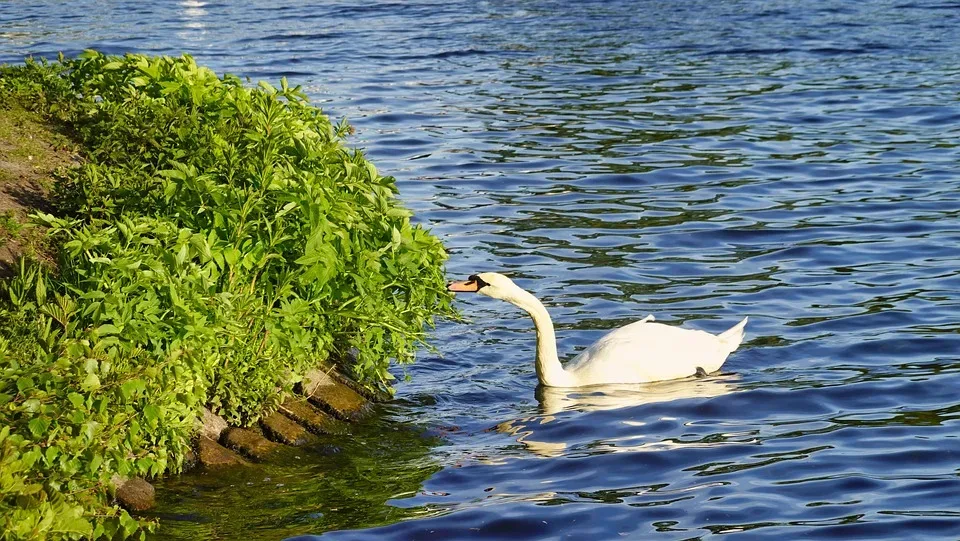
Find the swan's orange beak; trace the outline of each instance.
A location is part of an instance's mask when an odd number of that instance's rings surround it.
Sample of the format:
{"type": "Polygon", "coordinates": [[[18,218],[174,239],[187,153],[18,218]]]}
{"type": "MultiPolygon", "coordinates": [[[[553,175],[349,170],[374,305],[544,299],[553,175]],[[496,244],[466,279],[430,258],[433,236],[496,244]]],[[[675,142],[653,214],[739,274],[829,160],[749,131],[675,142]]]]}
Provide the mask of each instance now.
{"type": "Polygon", "coordinates": [[[455,292],[477,292],[479,289],[479,284],[474,280],[470,280],[466,281],[461,281],[451,282],[448,286],[448,291],[455,292]]]}

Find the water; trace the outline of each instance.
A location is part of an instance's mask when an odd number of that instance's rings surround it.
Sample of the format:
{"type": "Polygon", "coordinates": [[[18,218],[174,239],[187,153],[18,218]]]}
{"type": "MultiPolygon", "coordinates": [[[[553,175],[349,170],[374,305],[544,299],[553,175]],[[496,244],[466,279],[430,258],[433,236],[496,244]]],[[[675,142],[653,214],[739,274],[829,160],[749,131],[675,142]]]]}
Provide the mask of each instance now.
{"type": "Polygon", "coordinates": [[[255,79],[289,77],[335,118],[347,117],[359,130],[351,143],[364,148],[381,170],[397,176],[402,198],[451,248],[450,278],[491,270],[506,272],[545,301],[557,324],[560,350],[572,355],[609,329],[653,313],[659,321],[717,332],[750,315],[747,340],[718,374],[697,380],[573,393],[536,389],[531,324],[521,312],[494,299],[460,297],[469,325],[441,323],[433,342],[443,356],[424,353],[397,397],[354,441],[302,452],[300,468],[253,470],[231,480],[170,480],[159,513],[168,537],[277,538],[307,533],[333,539],[689,539],[737,532],[748,538],[958,538],[960,529],[960,4],[942,1],[686,2],[326,2],[313,6],[278,0],[245,3],[34,2],[0,4],[0,61],[93,47],[110,52],[192,53],[202,64],[255,79]]]}

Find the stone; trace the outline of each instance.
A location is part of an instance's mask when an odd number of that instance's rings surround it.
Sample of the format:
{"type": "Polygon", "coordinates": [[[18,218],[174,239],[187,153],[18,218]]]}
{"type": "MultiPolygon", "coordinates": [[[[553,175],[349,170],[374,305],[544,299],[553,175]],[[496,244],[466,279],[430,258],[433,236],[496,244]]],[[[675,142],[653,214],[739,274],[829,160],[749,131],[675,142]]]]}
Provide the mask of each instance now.
{"type": "Polygon", "coordinates": [[[182,465],[184,471],[190,470],[198,466],[199,462],[199,458],[197,452],[192,448],[184,452],[184,457],[182,465]]]}
{"type": "Polygon", "coordinates": [[[228,466],[246,465],[249,463],[236,453],[222,446],[218,443],[205,436],[200,436],[197,446],[197,453],[199,462],[204,466],[210,468],[228,466]]]}
{"type": "Polygon", "coordinates": [[[121,506],[129,511],[146,511],[154,506],[155,496],[155,490],[153,486],[142,478],[132,478],[123,482],[117,487],[115,495],[117,501],[121,506]]]}
{"type": "Polygon", "coordinates": [[[201,429],[201,434],[209,438],[214,441],[219,441],[222,432],[228,428],[228,424],[224,419],[207,408],[203,408],[202,416],[200,420],[202,424],[201,429]]]}
{"type": "Polygon", "coordinates": [[[343,422],[322,411],[305,400],[292,397],[288,397],[281,406],[279,411],[314,433],[322,434],[341,435],[347,433],[347,425],[343,422]]]}
{"type": "Polygon", "coordinates": [[[262,435],[253,430],[249,429],[232,427],[227,429],[223,434],[221,441],[227,447],[234,449],[255,460],[262,461],[266,459],[281,447],[280,445],[267,439],[262,435]]]}
{"type": "Polygon", "coordinates": [[[323,371],[315,370],[305,375],[302,386],[305,394],[309,396],[311,400],[341,419],[349,421],[358,421],[368,413],[372,404],[365,398],[349,387],[338,381],[323,371]]]}
{"type": "Polygon", "coordinates": [[[311,434],[302,426],[290,418],[279,412],[275,412],[260,420],[260,425],[266,435],[273,440],[287,445],[300,446],[316,440],[316,437],[311,434]]]}
{"type": "MultiPolygon", "coordinates": [[[[330,366],[325,364],[318,367],[332,378],[349,387],[365,398],[375,402],[383,402],[391,400],[393,398],[392,394],[383,389],[371,389],[363,386],[350,378],[335,370],[330,366]]],[[[354,365],[357,361],[355,350],[351,350],[344,356],[337,360],[335,364],[342,365],[354,365]]]]}

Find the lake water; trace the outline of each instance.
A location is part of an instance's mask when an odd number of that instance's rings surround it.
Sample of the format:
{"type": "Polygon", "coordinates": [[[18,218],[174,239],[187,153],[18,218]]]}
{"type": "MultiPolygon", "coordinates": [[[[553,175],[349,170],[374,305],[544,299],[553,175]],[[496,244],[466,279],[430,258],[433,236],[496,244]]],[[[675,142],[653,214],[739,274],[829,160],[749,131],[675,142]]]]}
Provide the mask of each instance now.
{"type": "Polygon", "coordinates": [[[347,117],[358,130],[351,143],[365,149],[381,171],[397,177],[403,200],[449,245],[451,279],[482,271],[504,271],[545,301],[557,324],[561,354],[571,355],[612,328],[653,313],[659,321],[717,332],[749,315],[747,340],[718,374],[695,380],[568,393],[535,388],[533,327],[525,314],[497,300],[461,296],[460,307],[473,324],[441,323],[432,342],[442,355],[424,352],[391,403],[352,442],[296,452],[300,466],[246,471],[229,480],[190,477],[165,481],[159,515],[165,537],[274,539],[312,534],[332,539],[690,539],[730,534],[759,539],[830,538],[909,539],[960,538],[960,4],[948,1],[586,1],[323,2],[312,6],[285,0],[248,2],[7,2],[0,4],[0,62],[94,47],[108,52],[191,53],[204,65],[256,79],[290,78],[336,119],[347,117]]]}

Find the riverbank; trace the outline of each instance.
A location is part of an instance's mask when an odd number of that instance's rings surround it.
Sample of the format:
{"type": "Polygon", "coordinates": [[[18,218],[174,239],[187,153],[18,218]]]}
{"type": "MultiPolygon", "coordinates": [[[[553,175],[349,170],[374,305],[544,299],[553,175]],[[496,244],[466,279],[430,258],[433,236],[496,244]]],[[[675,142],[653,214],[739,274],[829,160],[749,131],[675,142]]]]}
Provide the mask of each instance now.
{"type": "Polygon", "coordinates": [[[438,240],[410,221],[411,213],[398,205],[393,178],[381,176],[362,154],[345,146],[346,124],[333,125],[295,86],[262,84],[252,90],[232,76],[219,77],[186,57],[107,56],[88,51],[76,59],[6,68],[0,74],[0,94],[17,129],[3,148],[6,201],[4,252],[9,271],[0,300],[0,352],[5,368],[0,377],[0,438],[2,529],[8,538],[129,536],[147,527],[111,502],[116,479],[160,476],[184,468],[206,408],[234,427],[263,426],[300,389],[312,396],[321,386],[304,382],[325,361],[332,362],[364,392],[389,393],[388,361],[409,362],[435,316],[452,315],[441,266],[446,256],[438,240]],[[11,159],[26,155],[27,164],[11,159]]]}

